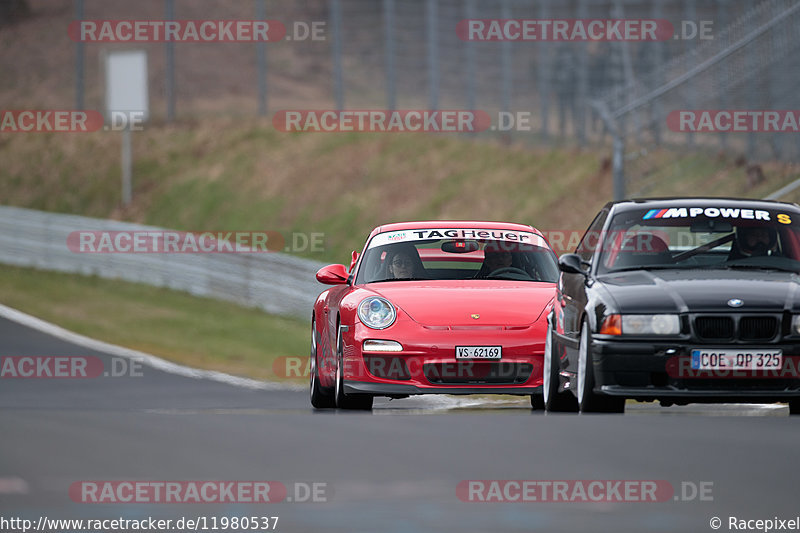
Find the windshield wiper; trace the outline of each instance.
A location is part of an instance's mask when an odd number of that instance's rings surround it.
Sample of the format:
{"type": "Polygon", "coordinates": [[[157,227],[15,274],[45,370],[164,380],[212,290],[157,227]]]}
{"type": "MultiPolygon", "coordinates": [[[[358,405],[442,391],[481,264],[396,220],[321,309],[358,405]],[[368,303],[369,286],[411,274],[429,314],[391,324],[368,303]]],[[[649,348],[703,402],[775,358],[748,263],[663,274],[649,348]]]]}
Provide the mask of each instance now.
{"type": "Polygon", "coordinates": [[[689,258],[727,243],[734,241],[734,234],[732,233],[693,249],[677,254],[673,259],[677,262],[682,261],[689,258]]]}

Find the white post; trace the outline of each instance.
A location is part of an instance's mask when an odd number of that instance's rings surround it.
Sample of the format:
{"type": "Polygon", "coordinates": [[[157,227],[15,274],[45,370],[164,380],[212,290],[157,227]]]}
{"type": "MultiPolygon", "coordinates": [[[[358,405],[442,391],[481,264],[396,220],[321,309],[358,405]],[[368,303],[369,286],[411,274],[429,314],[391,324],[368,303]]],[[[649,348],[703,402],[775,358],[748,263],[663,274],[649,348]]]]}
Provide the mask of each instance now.
{"type": "Polygon", "coordinates": [[[129,124],[122,131],[122,155],[121,159],[122,163],[122,202],[124,206],[128,206],[131,202],[132,198],[132,148],[131,129],[129,124]]]}
{"type": "Polygon", "coordinates": [[[149,109],[147,55],[144,50],[119,50],[105,53],[106,101],[107,120],[113,130],[121,129],[122,135],[121,157],[122,197],[122,205],[129,206],[132,200],[132,131],[141,128],[149,115],[149,109]]]}

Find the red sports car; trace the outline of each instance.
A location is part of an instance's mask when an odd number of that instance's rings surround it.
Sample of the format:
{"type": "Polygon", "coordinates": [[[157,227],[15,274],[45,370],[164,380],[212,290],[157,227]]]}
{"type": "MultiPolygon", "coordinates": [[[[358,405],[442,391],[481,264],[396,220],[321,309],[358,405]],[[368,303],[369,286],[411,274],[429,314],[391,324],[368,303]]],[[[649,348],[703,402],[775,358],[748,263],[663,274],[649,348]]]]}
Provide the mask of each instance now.
{"type": "Polygon", "coordinates": [[[533,408],[542,408],[542,369],[547,315],[552,305],[559,273],[556,256],[540,232],[527,225],[494,222],[432,221],[388,224],[371,231],[361,255],[353,252],[351,266],[329,265],[316,272],[318,281],[334,286],[319,294],[312,313],[310,392],[314,408],[371,409],[374,396],[397,398],[420,394],[530,394],[533,408]]]}

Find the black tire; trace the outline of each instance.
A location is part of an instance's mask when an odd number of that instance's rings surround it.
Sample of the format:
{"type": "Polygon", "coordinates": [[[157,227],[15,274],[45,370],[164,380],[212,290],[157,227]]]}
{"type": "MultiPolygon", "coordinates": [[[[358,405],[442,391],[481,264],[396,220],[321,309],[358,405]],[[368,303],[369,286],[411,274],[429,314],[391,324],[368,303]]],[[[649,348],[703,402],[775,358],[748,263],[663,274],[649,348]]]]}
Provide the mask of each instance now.
{"type": "Polygon", "coordinates": [[[313,407],[317,409],[334,408],[336,407],[334,396],[330,391],[326,391],[320,386],[319,381],[317,358],[317,334],[315,324],[315,320],[312,320],[312,332],[310,362],[310,400],[313,407]]]}
{"type": "Polygon", "coordinates": [[[601,395],[594,393],[595,381],[591,345],[591,337],[588,324],[585,320],[582,325],[579,352],[577,384],[577,398],[579,411],[583,413],[589,412],[598,413],[624,413],[625,398],[601,395]]]}
{"type": "Polygon", "coordinates": [[[559,378],[559,365],[556,361],[555,351],[553,347],[552,327],[548,320],[547,334],[546,332],[544,359],[543,376],[543,400],[545,410],[551,412],[577,412],[578,408],[577,399],[569,392],[559,392],[560,379],[559,378]]]}
{"type": "Polygon", "coordinates": [[[344,393],[343,374],[344,363],[343,362],[343,344],[341,336],[341,329],[337,327],[337,339],[336,344],[337,356],[336,381],[334,395],[336,407],[347,410],[372,410],[373,398],[371,395],[348,395],[344,393]]]}
{"type": "Polygon", "coordinates": [[[532,410],[543,410],[545,406],[543,396],[542,394],[532,394],[530,397],[530,401],[532,410]]]}
{"type": "Polygon", "coordinates": [[[800,415],[800,398],[796,399],[794,399],[789,401],[789,409],[790,415],[800,415]]]}

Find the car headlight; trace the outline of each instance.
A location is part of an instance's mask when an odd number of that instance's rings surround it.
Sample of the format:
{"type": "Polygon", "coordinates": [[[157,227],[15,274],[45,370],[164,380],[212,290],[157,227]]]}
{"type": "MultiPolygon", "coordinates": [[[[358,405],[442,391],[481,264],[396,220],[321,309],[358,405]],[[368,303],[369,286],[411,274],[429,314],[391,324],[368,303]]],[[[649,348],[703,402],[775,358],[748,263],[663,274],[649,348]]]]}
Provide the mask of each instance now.
{"type": "Polygon", "coordinates": [[[362,323],[368,327],[374,329],[384,329],[392,325],[396,317],[396,311],[393,305],[387,299],[372,296],[364,299],[358,306],[358,316],[362,323]]]}
{"type": "Polygon", "coordinates": [[[800,315],[794,315],[792,318],[792,328],[791,330],[793,334],[797,334],[800,335],[800,315]]]}
{"type": "Polygon", "coordinates": [[[610,315],[605,318],[601,326],[599,333],[613,335],[676,335],[680,333],[680,321],[678,315],[670,314],[656,314],[654,315],[610,315]]]}
{"type": "Polygon", "coordinates": [[[680,333],[680,324],[678,315],[662,314],[656,315],[622,315],[622,334],[643,335],[675,335],[680,333]]]}

